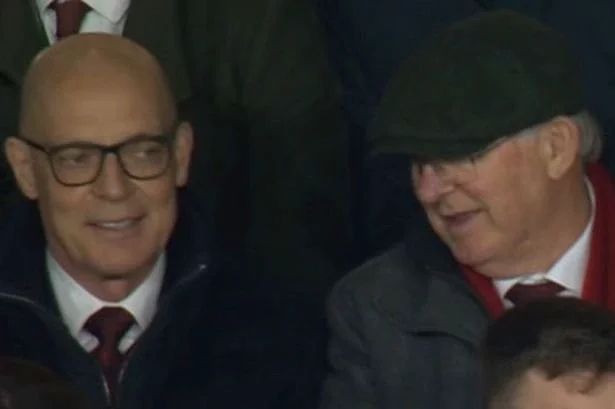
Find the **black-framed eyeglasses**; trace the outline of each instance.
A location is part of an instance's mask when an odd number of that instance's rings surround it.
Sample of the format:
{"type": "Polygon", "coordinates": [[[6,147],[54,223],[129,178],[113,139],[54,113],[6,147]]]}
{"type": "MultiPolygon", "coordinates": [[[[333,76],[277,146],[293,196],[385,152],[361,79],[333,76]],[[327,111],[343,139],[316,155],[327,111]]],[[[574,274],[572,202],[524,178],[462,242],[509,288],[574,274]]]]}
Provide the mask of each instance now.
{"type": "Polygon", "coordinates": [[[83,186],[94,182],[101,174],[106,156],[110,154],[116,155],[119,164],[124,173],[133,179],[142,180],[150,180],[159,177],[167,171],[172,159],[172,149],[175,138],[175,127],[174,130],[168,134],[156,136],[140,136],[112,145],[104,145],[82,142],[77,142],[51,146],[42,145],[22,136],[18,138],[31,147],[46,154],[49,163],[54,177],[58,183],[68,187],[83,186]]]}

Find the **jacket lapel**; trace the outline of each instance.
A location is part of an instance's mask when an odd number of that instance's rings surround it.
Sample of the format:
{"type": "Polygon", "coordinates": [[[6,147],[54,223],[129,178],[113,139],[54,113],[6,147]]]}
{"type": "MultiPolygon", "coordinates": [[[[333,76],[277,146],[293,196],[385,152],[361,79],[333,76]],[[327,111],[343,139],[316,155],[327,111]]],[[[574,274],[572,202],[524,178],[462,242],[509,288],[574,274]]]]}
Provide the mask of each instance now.
{"type": "Polygon", "coordinates": [[[46,246],[43,234],[43,230],[36,203],[25,199],[20,199],[8,209],[6,221],[3,225],[0,235],[0,293],[9,294],[30,300],[59,316],[59,312],[47,273],[45,258],[45,250],[46,246]]]}
{"type": "Polygon", "coordinates": [[[185,102],[191,95],[191,87],[186,62],[186,55],[183,48],[177,2],[166,0],[132,0],[128,13],[123,35],[139,43],[151,52],[159,61],[165,70],[177,100],[185,102]]]}
{"type": "Polygon", "coordinates": [[[0,0],[0,76],[5,76],[20,86],[25,73],[31,61],[37,54],[41,50],[49,45],[46,35],[35,4],[34,0],[0,0]]]}
{"type": "Polygon", "coordinates": [[[447,248],[430,230],[418,228],[408,236],[405,245],[398,247],[396,259],[391,265],[404,270],[407,279],[403,284],[374,301],[377,309],[387,315],[406,331],[413,333],[440,333],[455,337],[474,345],[478,345],[488,320],[487,312],[473,295],[469,286],[447,248]]]}

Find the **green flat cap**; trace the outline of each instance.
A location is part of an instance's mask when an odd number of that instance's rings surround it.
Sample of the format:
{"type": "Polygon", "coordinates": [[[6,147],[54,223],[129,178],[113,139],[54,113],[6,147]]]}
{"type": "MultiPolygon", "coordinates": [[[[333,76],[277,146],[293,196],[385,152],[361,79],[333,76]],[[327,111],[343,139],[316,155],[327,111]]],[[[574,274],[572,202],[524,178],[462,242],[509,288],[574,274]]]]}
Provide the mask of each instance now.
{"type": "Polygon", "coordinates": [[[584,95],[578,59],[560,34],[529,17],[510,11],[495,11],[481,13],[452,25],[425,42],[405,63],[389,84],[375,118],[370,134],[371,150],[376,153],[390,152],[407,153],[417,157],[436,159],[448,159],[459,158],[479,152],[501,137],[513,134],[559,115],[576,114],[584,108],[584,95]]]}

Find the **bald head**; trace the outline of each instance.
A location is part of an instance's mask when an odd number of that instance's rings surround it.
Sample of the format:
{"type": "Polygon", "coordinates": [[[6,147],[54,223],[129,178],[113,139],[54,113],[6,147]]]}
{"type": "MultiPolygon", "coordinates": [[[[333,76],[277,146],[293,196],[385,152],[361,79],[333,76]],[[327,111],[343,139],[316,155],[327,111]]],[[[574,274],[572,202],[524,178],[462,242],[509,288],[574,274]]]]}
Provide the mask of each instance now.
{"type": "Polygon", "coordinates": [[[177,219],[176,190],[187,183],[193,142],[192,129],[188,123],[176,121],[175,102],[160,65],[146,50],[125,38],[101,34],[79,34],[60,41],[40,54],[33,62],[24,80],[20,129],[21,134],[5,139],[5,152],[20,189],[25,196],[37,202],[49,251],[64,270],[96,297],[110,301],[122,300],[146,278],[166,246],[177,219]]]}
{"type": "Polygon", "coordinates": [[[20,134],[35,138],[39,138],[47,126],[57,107],[72,105],[67,99],[83,98],[74,103],[82,103],[116,89],[135,94],[135,98],[142,99],[144,104],[151,105],[150,109],[157,111],[162,126],[169,127],[176,119],[175,101],[163,71],[156,59],[141,46],[123,37],[99,33],[87,33],[69,37],[42,51],[33,61],[26,75],[22,91],[22,103],[20,121],[20,134]]]}

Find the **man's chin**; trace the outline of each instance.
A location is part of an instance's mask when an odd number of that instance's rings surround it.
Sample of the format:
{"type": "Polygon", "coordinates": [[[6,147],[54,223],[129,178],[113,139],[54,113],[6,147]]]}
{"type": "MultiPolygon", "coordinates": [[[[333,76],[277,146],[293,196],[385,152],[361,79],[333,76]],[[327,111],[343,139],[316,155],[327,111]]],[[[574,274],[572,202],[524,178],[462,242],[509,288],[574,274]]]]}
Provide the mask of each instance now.
{"type": "Polygon", "coordinates": [[[455,243],[451,248],[453,255],[458,262],[465,265],[475,268],[479,266],[483,265],[488,262],[489,258],[489,253],[486,249],[476,245],[473,246],[472,243],[455,243]]]}
{"type": "Polygon", "coordinates": [[[104,281],[112,282],[113,281],[120,281],[129,279],[135,275],[131,272],[125,270],[115,269],[107,269],[100,271],[100,278],[104,281]]]}
{"type": "Polygon", "coordinates": [[[100,278],[105,281],[133,280],[137,277],[146,275],[151,268],[150,263],[144,261],[136,262],[127,260],[126,262],[102,263],[98,264],[97,271],[100,278]]]}

